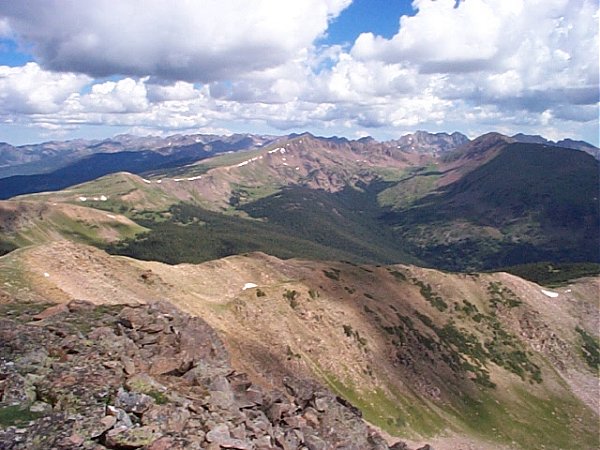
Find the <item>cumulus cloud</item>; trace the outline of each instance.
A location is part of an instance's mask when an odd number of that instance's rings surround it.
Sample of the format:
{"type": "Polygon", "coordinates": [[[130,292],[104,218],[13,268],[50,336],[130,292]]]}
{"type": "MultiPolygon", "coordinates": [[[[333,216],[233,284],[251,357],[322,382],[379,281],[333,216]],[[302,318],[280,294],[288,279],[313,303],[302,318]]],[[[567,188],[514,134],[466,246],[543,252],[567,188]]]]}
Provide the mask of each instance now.
{"type": "Polygon", "coordinates": [[[89,112],[106,112],[115,113],[138,112],[145,111],[148,107],[147,90],[145,84],[146,79],[136,80],[130,78],[126,78],[116,82],[110,81],[93,85],[90,93],[82,96],[79,103],[89,112]]]}
{"type": "MultiPolygon", "coordinates": [[[[503,32],[497,12],[508,8],[503,7],[495,8],[483,0],[470,0],[455,8],[455,0],[441,0],[434,2],[427,0],[417,0],[413,4],[418,10],[418,14],[412,17],[406,16],[401,17],[399,32],[390,40],[368,33],[362,34],[356,41],[351,53],[359,59],[380,59],[387,62],[397,63],[407,60],[419,63],[423,71],[442,72],[476,70],[494,58],[498,52],[498,41],[503,32]]],[[[517,16],[518,10],[511,13],[517,16]]],[[[503,2],[494,2],[500,6],[503,2]]]]}
{"type": "Polygon", "coordinates": [[[173,84],[162,84],[164,85],[150,84],[148,87],[148,96],[149,100],[155,102],[176,100],[174,101],[190,100],[198,96],[199,94],[192,83],[182,81],[178,81],[173,84]]]}
{"type": "Polygon", "coordinates": [[[28,114],[53,113],[60,110],[71,95],[75,94],[92,80],[88,76],[69,73],[55,73],[42,70],[36,63],[29,63],[20,67],[0,66],[0,113],[5,114],[19,113],[28,114]]]}
{"type": "Polygon", "coordinates": [[[12,2],[0,2],[0,16],[18,39],[33,44],[33,51],[45,67],[53,70],[85,73],[97,77],[119,74],[142,77],[150,75],[165,79],[203,82],[232,78],[249,71],[260,70],[285,63],[289,58],[308,46],[326,31],[328,20],[336,16],[349,4],[351,0],[314,0],[292,1],[270,0],[217,0],[173,2],[169,0],[147,0],[142,3],[136,0],[100,0],[86,1],[84,6],[79,0],[29,0],[12,2]]]}
{"type": "Polygon", "coordinates": [[[55,136],[61,136],[65,131],[81,125],[97,125],[175,130],[190,130],[204,127],[224,116],[209,95],[206,87],[197,89],[190,84],[181,82],[158,86],[149,82],[149,77],[137,78],[128,77],[114,81],[95,82],[87,76],[70,73],[59,73],[43,70],[34,62],[21,67],[0,66],[0,123],[22,123],[51,132],[55,136]]]}
{"type": "MultiPolygon", "coordinates": [[[[416,15],[401,17],[397,34],[389,39],[369,33],[360,35],[347,55],[343,55],[331,72],[331,79],[338,78],[333,84],[355,94],[361,91],[361,83],[376,83],[379,93],[373,93],[376,98],[396,103],[398,111],[387,116],[385,124],[411,123],[411,118],[430,123],[441,121],[456,122],[461,114],[464,122],[479,122],[480,126],[493,121],[501,126],[510,121],[516,126],[522,125],[546,127],[564,121],[587,122],[598,120],[598,8],[596,2],[589,0],[507,0],[502,2],[490,0],[470,0],[457,3],[453,0],[414,0],[416,15]],[[410,83],[394,82],[373,75],[384,72],[400,74],[398,80],[410,79],[410,83]],[[410,109],[414,114],[397,112],[410,109]],[[485,117],[476,112],[486,111],[485,117]]],[[[562,122],[561,127],[574,128],[562,122]]]]}
{"type": "Polygon", "coordinates": [[[317,46],[318,38],[326,32],[328,22],[347,6],[351,0],[307,0],[300,2],[283,0],[180,2],[149,0],[141,11],[138,1],[93,0],[84,8],[75,0],[29,0],[25,2],[0,2],[0,33],[8,33],[36,54],[40,62],[14,68],[0,67],[0,113],[50,130],[82,124],[102,124],[140,130],[222,130],[231,125],[235,130],[325,130],[348,136],[367,130],[380,137],[392,137],[419,127],[436,131],[459,129],[475,134],[495,130],[512,134],[520,131],[567,137],[597,136],[598,104],[598,5],[592,0],[465,0],[414,0],[415,15],[399,18],[397,34],[388,39],[368,32],[359,36],[350,48],[337,45],[317,46]]]}
{"type": "Polygon", "coordinates": [[[535,72],[535,62],[552,63],[562,68],[575,62],[583,63],[581,57],[585,54],[588,58],[597,47],[597,6],[592,0],[504,0],[500,2],[492,0],[469,0],[456,4],[455,0],[415,0],[412,5],[417,11],[415,16],[402,16],[398,33],[389,40],[369,33],[361,34],[352,48],[352,56],[362,60],[376,59],[390,63],[415,63],[423,73],[453,73],[487,70],[504,71],[514,68],[522,68],[523,63],[535,72]],[[592,45],[581,49],[581,43],[592,45]]]}
{"type": "Polygon", "coordinates": [[[583,102],[588,105],[598,102],[598,11],[596,2],[589,0],[503,0],[467,0],[456,5],[455,0],[415,0],[412,5],[418,10],[416,16],[402,16],[398,33],[389,40],[369,33],[359,36],[350,53],[357,61],[374,61],[416,67],[421,74],[448,74],[446,85],[438,95],[450,97],[468,90],[484,101],[507,97],[531,97],[531,92],[548,108],[555,100],[555,92],[564,91],[567,102],[583,102]],[[576,87],[577,94],[570,87],[576,87]]]}

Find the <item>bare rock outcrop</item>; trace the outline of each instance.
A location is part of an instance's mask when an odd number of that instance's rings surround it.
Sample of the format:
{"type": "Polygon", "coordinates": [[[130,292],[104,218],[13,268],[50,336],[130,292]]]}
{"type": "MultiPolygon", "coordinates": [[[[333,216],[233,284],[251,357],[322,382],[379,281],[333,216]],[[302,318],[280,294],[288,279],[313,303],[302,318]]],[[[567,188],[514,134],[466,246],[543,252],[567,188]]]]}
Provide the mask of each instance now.
{"type": "MultiPolygon", "coordinates": [[[[188,316],[166,302],[135,306],[98,306],[79,301],[61,307],[42,308],[38,305],[4,304],[0,321],[0,449],[137,449],[160,450],[172,449],[305,450],[343,449],[370,450],[386,450],[391,447],[362,421],[359,410],[321,386],[305,380],[286,379],[281,391],[264,389],[253,384],[244,373],[238,373],[231,366],[226,348],[213,329],[200,318],[188,316]]],[[[402,442],[390,448],[408,448],[402,442]]]]}

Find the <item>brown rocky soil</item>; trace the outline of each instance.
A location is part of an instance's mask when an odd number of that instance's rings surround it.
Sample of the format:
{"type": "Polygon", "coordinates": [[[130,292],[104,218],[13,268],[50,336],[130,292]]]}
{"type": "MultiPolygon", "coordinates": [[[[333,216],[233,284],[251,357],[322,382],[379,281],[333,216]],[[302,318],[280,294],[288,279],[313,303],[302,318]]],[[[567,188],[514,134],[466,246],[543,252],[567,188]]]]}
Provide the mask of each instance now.
{"type": "Polygon", "coordinates": [[[5,449],[212,449],[265,450],[269,449],[308,450],[343,449],[369,450],[408,449],[403,443],[388,446],[383,438],[365,424],[356,408],[318,384],[295,378],[285,378],[283,390],[266,390],[252,383],[244,373],[237,372],[231,367],[225,346],[208,324],[197,317],[190,317],[166,302],[129,306],[96,306],[87,302],[75,301],[46,309],[40,304],[6,303],[1,307],[0,335],[0,448],[5,449]]]}

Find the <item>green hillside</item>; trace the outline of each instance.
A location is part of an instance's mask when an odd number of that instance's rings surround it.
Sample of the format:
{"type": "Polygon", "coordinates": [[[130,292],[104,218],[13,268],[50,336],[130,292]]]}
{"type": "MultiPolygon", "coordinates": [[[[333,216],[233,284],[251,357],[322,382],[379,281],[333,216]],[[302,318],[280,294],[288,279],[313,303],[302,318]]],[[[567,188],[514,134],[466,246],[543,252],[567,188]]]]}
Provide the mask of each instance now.
{"type": "Polygon", "coordinates": [[[298,138],[287,141],[285,154],[268,146],[259,150],[222,155],[196,164],[172,169],[148,180],[125,173],[114,174],[56,193],[26,196],[28,200],[82,204],[80,198],[87,197],[85,205],[125,215],[152,231],[110,246],[110,251],[146,259],[156,259],[168,262],[198,262],[243,252],[262,251],[284,258],[340,259],[378,264],[408,262],[457,271],[485,270],[530,263],[599,262],[600,214],[598,204],[599,162],[584,152],[536,144],[508,143],[506,139],[488,135],[470,143],[468,149],[460,148],[436,162],[426,160],[407,166],[388,155],[379,160],[376,152],[367,166],[363,159],[368,149],[356,153],[343,144],[317,138],[298,138]],[[102,194],[106,201],[91,201],[102,194]]]}
{"type": "Polygon", "coordinates": [[[415,255],[437,267],[456,270],[487,269],[540,261],[574,262],[598,261],[600,218],[598,201],[599,169],[598,161],[583,152],[541,145],[517,143],[508,145],[494,158],[443,189],[424,196],[409,207],[384,214],[383,220],[395,229],[415,255]]]}
{"type": "Polygon", "coordinates": [[[289,187],[276,194],[245,205],[241,209],[248,217],[209,211],[197,206],[183,203],[170,207],[167,221],[139,221],[144,227],[151,228],[149,232],[108,247],[108,251],[141,259],[156,260],[170,263],[199,262],[245,252],[260,251],[283,258],[300,257],[321,260],[349,260],[357,262],[390,263],[403,262],[416,263],[420,262],[406,253],[388,229],[380,227],[377,221],[377,214],[381,212],[373,198],[386,184],[365,186],[364,190],[349,188],[334,194],[323,191],[299,187],[289,187]]]}

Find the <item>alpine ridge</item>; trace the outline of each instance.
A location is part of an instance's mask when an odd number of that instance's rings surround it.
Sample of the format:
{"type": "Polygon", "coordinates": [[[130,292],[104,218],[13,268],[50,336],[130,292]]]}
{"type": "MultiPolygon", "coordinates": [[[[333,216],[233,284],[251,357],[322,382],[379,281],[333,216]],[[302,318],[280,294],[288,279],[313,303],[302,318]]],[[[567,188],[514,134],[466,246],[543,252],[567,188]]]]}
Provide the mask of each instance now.
{"type": "Polygon", "coordinates": [[[5,199],[0,205],[0,447],[10,449],[229,449],[472,449],[493,450],[597,448],[598,405],[600,256],[598,194],[600,162],[589,154],[532,136],[489,133],[471,140],[461,134],[418,132],[390,141],[319,137],[306,133],[284,136],[177,136],[161,139],[120,136],[108,141],[44,144],[65,152],[61,167],[42,173],[34,167],[44,156],[13,167],[31,172],[0,179],[5,199]]]}

